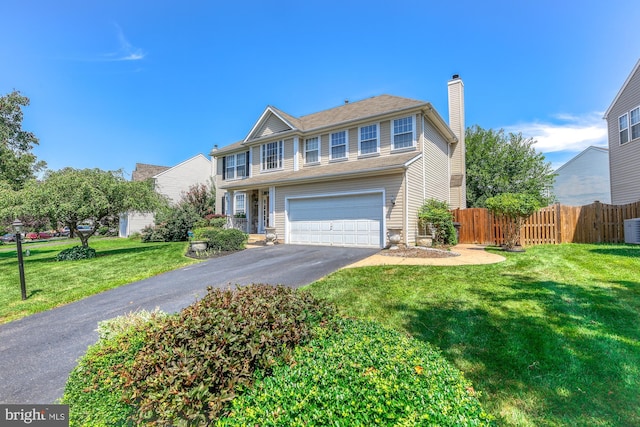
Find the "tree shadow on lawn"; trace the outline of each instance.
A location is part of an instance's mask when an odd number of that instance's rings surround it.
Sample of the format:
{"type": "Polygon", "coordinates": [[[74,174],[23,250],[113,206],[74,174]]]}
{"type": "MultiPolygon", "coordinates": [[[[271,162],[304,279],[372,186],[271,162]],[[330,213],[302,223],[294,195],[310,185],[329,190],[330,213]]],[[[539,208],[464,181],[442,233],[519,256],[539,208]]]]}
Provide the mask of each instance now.
{"type": "MultiPolygon", "coordinates": [[[[134,254],[138,254],[143,252],[156,251],[164,249],[167,246],[162,244],[156,244],[158,245],[124,248],[119,248],[100,250],[96,250],[96,259],[115,255],[134,254]]],[[[24,259],[25,264],[57,263],[56,256],[64,249],[33,249],[29,257],[25,256],[24,259]],[[32,257],[51,253],[54,255],[35,259],[32,257]]],[[[12,259],[17,260],[17,253],[15,250],[14,252],[0,253],[0,260],[7,259],[12,259]],[[11,256],[7,256],[8,253],[11,256]]],[[[62,262],[74,262],[72,261],[59,261],[62,262]]]]}
{"type": "Polygon", "coordinates": [[[605,247],[592,249],[589,251],[598,254],[607,255],[622,256],[636,258],[640,259],[640,245],[618,245],[615,247],[605,247]]]}
{"type": "Polygon", "coordinates": [[[637,283],[620,283],[614,287],[582,286],[549,281],[541,282],[525,277],[518,277],[501,292],[471,287],[469,291],[477,296],[470,302],[437,299],[420,301],[419,307],[398,306],[389,308],[406,314],[406,329],[414,336],[440,348],[448,359],[461,369],[480,391],[486,393],[483,400],[487,408],[506,423],[527,419],[534,425],[546,424],[579,425],[640,425],[640,399],[637,392],[640,381],[636,366],[640,365],[640,340],[637,283]]]}

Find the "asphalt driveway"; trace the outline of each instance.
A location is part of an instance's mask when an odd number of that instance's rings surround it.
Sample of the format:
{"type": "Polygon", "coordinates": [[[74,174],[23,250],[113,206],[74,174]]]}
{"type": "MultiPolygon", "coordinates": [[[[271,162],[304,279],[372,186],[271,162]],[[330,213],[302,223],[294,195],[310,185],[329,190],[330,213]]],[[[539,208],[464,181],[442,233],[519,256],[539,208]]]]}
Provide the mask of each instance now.
{"type": "Polygon", "coordinates": [[[377,249],[367,249],[290,245],[278,245],[250,249],[223,257],[213,259],[114,289],[61,307],[0,326],[0,403],[33,404],[44,404],[53,403],[62,396],[66,380],[76,361],[98,337],[95,331],[97,322],[141,309],[151,310],[158,308],[166,312],[176,312],[205,295],[207,287],[224,287],[240,284],[244,285],[253,283],[282,284],[296,288],[317,280],[336,270],[376,253],[377,249]]]}

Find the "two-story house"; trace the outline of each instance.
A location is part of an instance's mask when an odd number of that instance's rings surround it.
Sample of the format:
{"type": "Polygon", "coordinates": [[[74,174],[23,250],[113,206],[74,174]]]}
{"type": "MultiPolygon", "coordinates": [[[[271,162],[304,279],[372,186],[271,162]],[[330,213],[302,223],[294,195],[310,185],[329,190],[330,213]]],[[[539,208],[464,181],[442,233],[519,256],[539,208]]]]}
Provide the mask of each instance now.
{"type": "Polygon", "coordinates": [[[216,212],[238,217],[246,217],[248,233],[263,233],[267,227],[275,227],[279,241],[289,244],[306,244],[375,247],[387,246],[387,229],[401,227],[404,244],[414,245],[417,233],[417,213],[426,198],[434,198],[448,202],[452,208],[465,207],[464,108],[463,82],[456,74],[449,83],[449,126],[430,103],[396,96],[382,95],[300,117],[295,117],[269,105],[243,140],[213,151],[217,197],[216,212]]]}
{"type": "Polygon", "coordinates": [[[610,183],[611,183],[611,203],[616,205],[632,203],[640,201],[640,60],[639,60],[617,94],[604,116],[607,122],[608,130],[610,183]]]}

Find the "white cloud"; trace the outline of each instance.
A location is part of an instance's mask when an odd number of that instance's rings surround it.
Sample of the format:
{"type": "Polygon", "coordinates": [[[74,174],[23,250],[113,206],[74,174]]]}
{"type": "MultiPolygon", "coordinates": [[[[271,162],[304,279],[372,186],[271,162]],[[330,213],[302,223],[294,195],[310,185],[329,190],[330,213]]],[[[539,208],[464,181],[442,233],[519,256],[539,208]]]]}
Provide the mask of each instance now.
{"type": "Polygon", "coordinates": [[[564,151],[573,152],[580,152],[592,145],[607,146],[607,132],[606,121],[602,119],[604,113],[590,113],[582,116],[563,114],[555,115],[556,122],[552,123],[539,122],[525,123],[505,127],[505,131],[517,133],[522,132],[523,136],[532,138],[537,141],[534,146],[537,151],[547,153],[564,151]]]}
{"type": "Polygon", "coordinates": [[[120,26],[116,23],[114,23],[119,44],[119,48],[116,52],[106,55],[111,61],[134,61],[144,59],[146,53],[141,49],[134,46],[129,42],[125,36],[123,31],[120,26]]]}

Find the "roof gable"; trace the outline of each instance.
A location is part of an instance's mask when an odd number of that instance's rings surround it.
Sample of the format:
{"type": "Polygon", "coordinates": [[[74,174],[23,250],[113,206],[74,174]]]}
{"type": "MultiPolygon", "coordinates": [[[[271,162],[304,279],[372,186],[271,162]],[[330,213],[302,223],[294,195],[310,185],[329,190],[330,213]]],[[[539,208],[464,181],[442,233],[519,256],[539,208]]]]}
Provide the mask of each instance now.
{"type": "Polygon", "coordinates": [[[268,106],[251,130],[243,142],[247,142],[251,140],[271,135],[297,129],[296,125],[297,119],[271,106],[268,106]]]}
{"type": "Polygon", "coordinates": [[[614,107],[617,102],[635,75],[640,69],[640,58],[623,84],[621,88],[607,110],[604,115],[604,119],[607,119],[611,111],[614,107]]]}
{"type": "Polygon", "coordinates": [[[197,154],[197,155],[182,162],[174,166],[160,172],[153,177],[156,178],[182,168],[187,167],[188,169],[194,167],[193,163],[197,161],[205,165],[211,166],[211,161],[207,157],[202,154],[197,154]]]}

